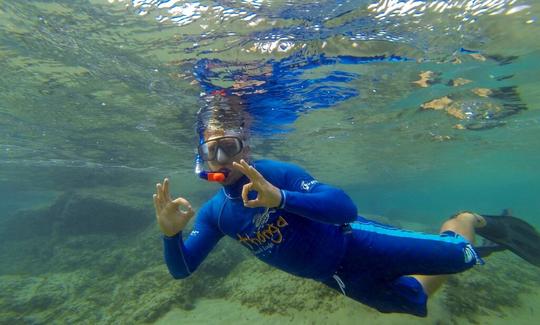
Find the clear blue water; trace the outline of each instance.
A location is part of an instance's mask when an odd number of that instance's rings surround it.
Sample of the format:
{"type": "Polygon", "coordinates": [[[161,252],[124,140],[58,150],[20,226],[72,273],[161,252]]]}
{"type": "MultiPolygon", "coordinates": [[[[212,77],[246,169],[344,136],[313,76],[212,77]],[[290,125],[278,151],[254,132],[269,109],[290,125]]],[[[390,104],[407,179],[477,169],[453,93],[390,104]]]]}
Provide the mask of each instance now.
{"type": "MultiPolygon", "coordinates": [[[[93,196],[136,209],[141,215],[141,238],[129,242],[135,251],[151,242],[153,247],[135,268],[155,267],[164,273],[150,199],[155,182],[168,175],[173,181],[173,190],[188,197],[199,207],[216,187],[199,181],[193,173],[196,115],[205,86],[230,87],[243,81],[252,121],[252,145],[255,156],[300,163],[322,181],[347,189],[363,214],[384,216],[395,222],[422,224],[434,230],[444,218],[462,209],[495,214],[506,207],[539,228],[540,157],[539,24],[540,5],[533,1],[320,1],[308,4],[302,1],[91,1],[0,1],[0,211],[1,228],[4,239],[2,276],[56,274],[90,265],[85,258],[60,267],[54,261],[65,258],[66,248],[48,251],[52,262],[30,272],[29,265],[43,262],[33,246],[16,242],[15,232],[39,237],[47,248],[86,238],[82,230],[74,237],[64,237],[61,225],[47,233],[35,217],[25,220],[20,212],[32,208],[45,218],[55,214],[42,212],[64,195],[93,196]],[[437,109],[423,109],[427,103],[447,97],[453,102],[437,109]],[[21,246],[29,250],[20,263],[13,260],[21,246]],[[199,70],[203,62],[212,62],[211,68],[199,70]],[[488,89],[490,96],[477,95],[488,89]],[[420,82],[429,70],[431,76],[420,82]]],[[[76,318],[52,298],[51,307],[21,312],[29,323],[76,318]]],[[[103,230],[104,239],[125,242],[120,226],[103,230]]],[[[104,311],[101,322],[123,319],[121,314],[104,311]]],[[[57,217],[43,224],[64,225],[57,217]]],[[[3,298],[6,311],[15,308],[3,298]]],[[[2,280],[24,286],[24,281],[2,280]]],[[[84,247],[93,250],[91,238],[84,247]]]]}

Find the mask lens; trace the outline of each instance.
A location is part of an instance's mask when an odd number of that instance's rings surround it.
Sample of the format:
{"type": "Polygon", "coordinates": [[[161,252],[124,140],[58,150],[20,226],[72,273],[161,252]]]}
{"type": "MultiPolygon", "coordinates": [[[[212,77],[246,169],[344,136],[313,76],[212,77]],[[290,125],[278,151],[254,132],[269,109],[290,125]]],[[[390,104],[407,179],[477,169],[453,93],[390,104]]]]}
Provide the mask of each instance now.
{"type": "Polygon", "coordinates": [[[219,140],[219,147],[228,157],[232,157],[239,153],[240,152],[242,148],[240,140],[237,138],[230,137],[228,138],[223,138],[219,140]]]}
{"type": "Polygon", "coordinates": [[[203,144],[199,144],[198,151],[202,159],[206,161],[215,159],[218,146],[217,147],[217,142],[213,140],[202,143],[203,144]]]}
{"type": "Polygon", "coordinates": [[[222,138],[213,139],[203,143],[199,145],[198,149],[199,153],[203,160],[207,161],[211,161],[216,159],[218,149],[221,149],[224,154],[228,157],[232,157],[238,154],[242,150],[243,146],[242,142],[239,138],[235,137],[220,137],[222,138]]]}

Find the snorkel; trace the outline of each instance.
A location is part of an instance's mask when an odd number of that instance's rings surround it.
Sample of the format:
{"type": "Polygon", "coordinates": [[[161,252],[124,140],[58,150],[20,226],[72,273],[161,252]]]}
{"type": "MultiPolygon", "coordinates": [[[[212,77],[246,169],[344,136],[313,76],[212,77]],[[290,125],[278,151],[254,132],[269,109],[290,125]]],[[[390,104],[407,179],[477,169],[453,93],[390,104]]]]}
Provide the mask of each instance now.
{"type": "Polygon", "coordinates": [[[212,182],[222,182],[225,180],[229,173],[230,172],[226,170],[214,172],[210,171],[204,170],[204,162],[200,155],[201,154],[197,154],[195,158],[195,173],[202,179],[212,182]]]}

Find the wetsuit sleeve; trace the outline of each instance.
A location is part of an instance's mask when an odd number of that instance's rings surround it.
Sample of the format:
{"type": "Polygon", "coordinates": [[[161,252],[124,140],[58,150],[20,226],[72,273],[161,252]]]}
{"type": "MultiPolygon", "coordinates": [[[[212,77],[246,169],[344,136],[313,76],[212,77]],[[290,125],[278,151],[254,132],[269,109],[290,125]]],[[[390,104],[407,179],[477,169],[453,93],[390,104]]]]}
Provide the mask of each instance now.
{"type": "Polygon", "coordinates": [[[171,237],[163,236],[164,250],[164,256],[166,264],[171,275],[176,279],[181,279],[187,277],[196,270],[196,269],[223,236],[223,233],[218,229],[217,224],[213,222],[212,217],[215,217],[209,212],[211,211],[210,204],[206,204],[200,211],[197,216],[195,224],[185,243],[182,238],[182,232],[171,237]]]}
{"type": "Polygon", "coordinates": [[[343,190],[324,184],[318,184],[311,192],[307,193],[296,191],[282,190],[283,201],[282,206],[285,210],[317,221],[334,224],[340,224],[352,222],[357,218],[357,208],[350,198],[343,190]]]}
{"type": "Polygon", "coordinates": [[[332,186],[320,183],[305,171],[299,167],[294,165],[289,165],[285,174],[285,183],[281,189],[282,199],[280,207],[289,212],[317,221],[334,224],[341,224],[351,222],[357,219],[357,209],[351,198],[342,190],[332,186]]]}

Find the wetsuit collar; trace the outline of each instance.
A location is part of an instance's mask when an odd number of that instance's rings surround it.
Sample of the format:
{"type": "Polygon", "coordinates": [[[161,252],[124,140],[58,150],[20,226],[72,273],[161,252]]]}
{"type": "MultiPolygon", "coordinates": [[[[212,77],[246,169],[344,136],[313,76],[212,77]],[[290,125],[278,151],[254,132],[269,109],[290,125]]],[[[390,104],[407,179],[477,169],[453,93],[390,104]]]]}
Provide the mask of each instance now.
{"type": "Polygon", "coordinates": [[[247,184],[249,181],[248,177],[244,175],[236,182],[230,185],[223,186],[223,190],[226,197],[230,199],[240,199],[241,197],[242,189],[243,185],[247,184]]]}

